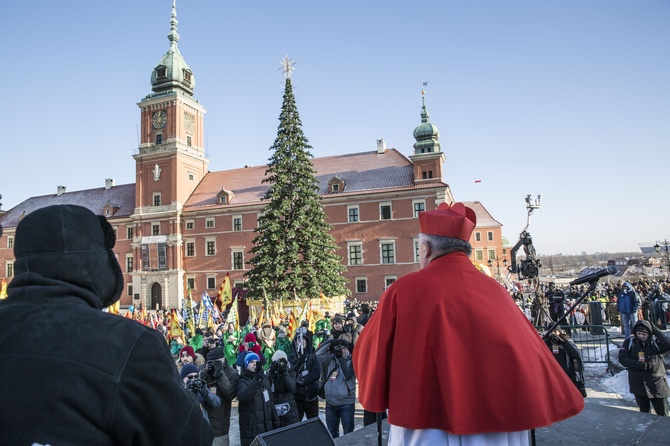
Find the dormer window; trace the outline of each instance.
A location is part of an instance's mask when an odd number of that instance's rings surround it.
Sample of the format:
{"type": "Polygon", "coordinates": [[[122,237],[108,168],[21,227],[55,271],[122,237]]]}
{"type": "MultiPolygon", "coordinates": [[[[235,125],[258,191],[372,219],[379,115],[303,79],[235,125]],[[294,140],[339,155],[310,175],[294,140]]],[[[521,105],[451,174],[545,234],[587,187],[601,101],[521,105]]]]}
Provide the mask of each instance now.
{"type": "Polygon", "coordinates": [[[332,194],[333,193],[339,193],[343,191],[346,185],[346,183],[343,179],[339,178],[336,174],[329,180],[328,185],[328,193],[332,194]]]}
{"type": "Polygon", "coordinates": [[[185,81],[190,83],[192,78],[192,74],[191,72],[187,70],[183,70],[183,74],[184,78],[185,81]]]}
{"type": "Polygon", "coordinates": [[[233,201],[235,196],[234,192],[227,190],[223,187],[222,188],[217,194],[217,200],[218,204],[229,204],[233,201]]]}
{"type": "Polygon", "coordinates": [[[157,78],[166,77],[167,77],[167,68],[165,67],[158,67],[157,69],[156,67],[156,72],[157,78]]]}
{"type": "Polygon", "coordinates": [[[103,214],[107,217],[113,216],[120,208],[120,205],[112,203],[108,201],[103,207],[103,214]]]}

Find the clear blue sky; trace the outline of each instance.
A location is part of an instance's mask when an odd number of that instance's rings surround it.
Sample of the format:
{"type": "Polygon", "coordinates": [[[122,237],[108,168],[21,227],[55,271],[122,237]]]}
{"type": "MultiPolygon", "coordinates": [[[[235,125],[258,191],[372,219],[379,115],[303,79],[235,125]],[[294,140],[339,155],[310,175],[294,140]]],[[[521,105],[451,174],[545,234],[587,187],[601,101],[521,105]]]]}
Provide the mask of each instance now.
{"type": "MultiPolygon", "coordinates": [[[[526,221],[525,196],[541,194],[543,211],[533,214],[530,230],[539,254],[638,251],[638,243],[670,237],[670,206],[667,202],[670,159],[670,4],[667,0],[455,1],[290,1],[226,2],[218,0],[177,1],[179,49],[196,76],[195,96],[207,110],[205,128],[211,171],[266,164],[275,135],[282,98],[283,79],[279,62],[287,53],[296,63],[293,80],[304,129],[317,157],[375,149],[375,139],[385,138],[388,146],[411,155],[414,129],[420,122],[421,82],[428,81],[426,100],[431,122],[438,126],[445,155],[445,179],[458,201],[480,200],[503,226],[503,233],[513,244],[526,221]]],[[[0,114],[2,133],[0,192],[5,211],[31,196],[54,194],[58,185],[66,185],[70,191],[104,186],[104,178],[114,178],[117,185],[134,182],[133,150],[138,147],[139,101],[150,92],[150,72],[167,50],[172,0],[59,1],[2,1],[0,9],[3,56],[3,99],[0,114]]]]}

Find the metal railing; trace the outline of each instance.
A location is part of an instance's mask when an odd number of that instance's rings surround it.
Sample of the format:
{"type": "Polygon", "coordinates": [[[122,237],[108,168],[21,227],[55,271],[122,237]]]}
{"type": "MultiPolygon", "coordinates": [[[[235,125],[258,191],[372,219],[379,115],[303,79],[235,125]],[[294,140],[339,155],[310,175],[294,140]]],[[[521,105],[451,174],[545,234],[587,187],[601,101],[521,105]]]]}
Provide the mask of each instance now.
{"type": "MultiPolygon", "coordinates": [[[[562,325],[561,329],[566,331],[579,350],[583,363],[600,363],[607,364],[607,371],[614,375],[610,354],[610,335],[605,326],[601,325],[562,325]]],[[[542,337],[547,327],[536,327],[542,337]]]]}

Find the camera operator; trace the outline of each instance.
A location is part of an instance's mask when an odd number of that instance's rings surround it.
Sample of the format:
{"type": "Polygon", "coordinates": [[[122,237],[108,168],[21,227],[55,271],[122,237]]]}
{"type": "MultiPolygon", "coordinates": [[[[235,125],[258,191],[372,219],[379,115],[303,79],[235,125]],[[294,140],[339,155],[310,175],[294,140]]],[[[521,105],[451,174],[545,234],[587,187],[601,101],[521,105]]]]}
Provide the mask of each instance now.
{"type": "Polygon", "coordinates": [[[239,403],[238,410],[239,414],[240,440],[241,446],[249,446],[258,435],[270,431],[279,427],[279,421],[275,407],[270,396],[271,391],[270,384],[264,372],[260,358],[255,352],[249,351],[244,358],[244,367],[236,386],[236,392],[239,403]]]}
{"type": "Polygon", "coordinates": [[[326,424],[333,438],[339,437],[339,426],[341,421],[344,434],[354,431],[354,420],[356,393],[356,378],[352,362],[352,357],[349,349],[350,345],[350,337],[349,333],[343,333],[336,339],[331,339],[324,341],[315,353],[321,362],[324,382],[324,394],[326,402],[326,424]]]}
{"type": "Polygon", "coordinates": [[[582,358],[577,347],[565,331],[559,330],[554,330],[545,341],[558,363],[580,392],[584,398],[587,396],[585,387],[582,358]]]}
{"type": "Polygon", "coordinates": [[[565,308],[564,304],[565,300],[565,296],[564,292],[560,289],[556,288],[554,282],[550,282],[548,285],[548,289],[545,296],[549,305],[549,314],[552,321],[555,322],[561,318],[565,313],[565,308]]]}
{"type": "Polygon", "coordinates": [[[209,410],[212,408],[216,408],[221,405],[221,401],[219,397],[210,391],[205,380],[199,378],[199,373],[197,367],[192,364],[185,364],[179,373],[185,388],[191,391],[200,405],[202,412],[204,418],[209,421],[209,410]]]}
{"type": "Polygon", "coordinates": [[[314,352],[312,339],[309,335],[298,330],[293,342],[293,352],[289,359],[292,366],[296,373],[296,387],[294,395],[298,413],[298,420],[302,421],[304,415],[309,419],[318,416],[319,409],[318,404],[318,394],[320,383],[320,378],[321,370],[320,363],[314,352]]]}
{"type": "Polygon", "coordinates": [[[239,378],[237,370],[230,367],[226,361],[222,348],[216,348],[208,353],[206,363],[200,372],[200,377],[205,380],[211,392],[221,399],[221,403],[219,407],[206,407],[209,415],[209,420],[215,435],[213,446],[227,446],[230,444],[229,435],[231,412],[231,404],[235,396],[235,387],[239,378]]]}
{"type": "Polygon", "coordinates": [[[273,355],[271,359],[272,362],[268,369],[267,375],[272,392],[272,398],[280,423],[280,427],[284,427],[299,421],[296,402],[293,395],[296,388],[296,374],[289,363],[285,352],[278,350],[273,355]]]}

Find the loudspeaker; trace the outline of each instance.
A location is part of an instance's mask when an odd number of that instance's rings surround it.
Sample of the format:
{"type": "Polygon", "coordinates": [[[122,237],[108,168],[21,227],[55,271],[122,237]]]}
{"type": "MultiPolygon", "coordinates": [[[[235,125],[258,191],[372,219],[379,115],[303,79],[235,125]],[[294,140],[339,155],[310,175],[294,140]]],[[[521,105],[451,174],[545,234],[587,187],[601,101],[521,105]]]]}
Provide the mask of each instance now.
{"type": "Polygon", "coordinates": [[[251,446],[320,446],[335,445],[334,441],[326,426],[325,426],[318,416],[299,423],[294,424],[265,433],[258,435],[251,444],[251,446]]]}

